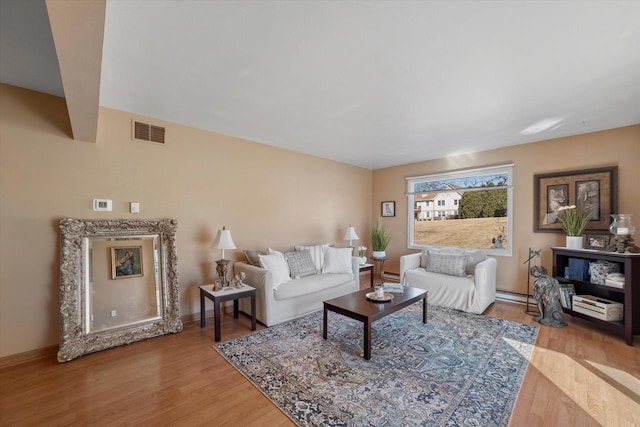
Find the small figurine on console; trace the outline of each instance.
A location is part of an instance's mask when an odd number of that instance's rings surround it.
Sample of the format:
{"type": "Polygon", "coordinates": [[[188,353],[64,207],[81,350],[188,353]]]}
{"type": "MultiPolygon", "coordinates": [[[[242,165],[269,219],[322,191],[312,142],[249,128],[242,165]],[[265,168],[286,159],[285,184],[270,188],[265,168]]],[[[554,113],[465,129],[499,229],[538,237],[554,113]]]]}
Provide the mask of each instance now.
{"type": "Polygon", "coordinates": [[[536,300],[540,315],[533,319],[544,325],[555,327],[563,327],[568,325],[564,320],[562,307],[560,300],[559,282],[554,278],[548,275],[542,274],[540,270],[533,271],[535,277],[533,298],[536,300]]]}

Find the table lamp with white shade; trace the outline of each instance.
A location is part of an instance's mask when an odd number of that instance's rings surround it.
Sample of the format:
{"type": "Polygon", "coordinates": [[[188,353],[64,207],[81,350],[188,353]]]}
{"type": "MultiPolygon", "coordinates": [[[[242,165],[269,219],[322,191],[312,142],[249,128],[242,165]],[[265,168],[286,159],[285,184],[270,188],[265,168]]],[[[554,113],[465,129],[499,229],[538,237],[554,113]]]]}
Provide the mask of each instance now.
{"type": "Polygon", "coordinates": [[[355,231],[354,227],[350,225],[347,229],[343,238],[343,240],[348,240],[349,242],[349,247],[353,248],[352,243],[353,240],[359,240],[359,238],[355,231]]]}
{"type": "Polygon", "coordinates": [[[230,231],[223,226],[223,230],[218,230],[216,237],[211,247],[215,249],[220,249],[222,252],[222,258],[216,261],[217,265],[216,269],[222,286],[228,286],[228,280],[226,279],[228,263],[231,261],[224,259],[224,253],[225,249],[236,249],[235,243],[233,242],[230,231]]]}

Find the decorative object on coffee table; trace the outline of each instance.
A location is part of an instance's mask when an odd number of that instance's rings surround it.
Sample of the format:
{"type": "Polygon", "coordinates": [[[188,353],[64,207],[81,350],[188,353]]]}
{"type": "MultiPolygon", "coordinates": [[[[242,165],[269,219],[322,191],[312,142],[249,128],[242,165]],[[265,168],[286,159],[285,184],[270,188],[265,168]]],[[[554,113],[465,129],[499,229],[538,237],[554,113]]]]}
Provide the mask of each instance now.
{"type": "Polygon", "coordinates": [[[613,221],[609,228],[614,237],[614,241],[607,249],[614,252],[623,253],[627,252],[634,253],[640,253],[640,247],[634,244],[632,236],[636,229],[636,228],[631,219],[633,214],[612,214],[613,221]]]}
{"type": "Polygon", "coordinates": [[[218,274],[221,286],[224,287],[228,285],[228,281],[226,277],[229,260],[224,259],[225,254],[224,253],[225,249],[236,249],[235,243],[233,241],[231,235],[230,230],[226,230],[226,226],[223,226],[223,229],[218,231],[217,235],[212,245],[212,248],[221,250],[222,259],[216,261],[217,265],[216,270],[218,274]]]}

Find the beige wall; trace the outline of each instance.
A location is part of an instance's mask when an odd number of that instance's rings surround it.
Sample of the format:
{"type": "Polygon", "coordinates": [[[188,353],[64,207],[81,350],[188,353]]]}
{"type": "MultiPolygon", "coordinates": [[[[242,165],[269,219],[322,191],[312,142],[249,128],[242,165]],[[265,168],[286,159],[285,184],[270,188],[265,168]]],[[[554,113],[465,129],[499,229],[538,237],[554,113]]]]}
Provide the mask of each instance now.
{"type": "Polygon", "coordinates": [[[58,220],[63,217],[115,219],[120,218],[176,218],[179,222],[177,236],[182,316],[199,312],[197,285],[210,282],[216,273],[213,261],[220,258],[220,252],[209,249],[217,229],[226,224],[238,248],[288,247],[297,243],[331,242],[346,245],[341,239],[347,225],[353,224],[362,239],[353,244],[368,244],[367,230],[372,218],[379,216],[381,201],[396,200],[396,218],[383,218],[393,234],[385,270],[398,271],[400,255],[410,252],[406,246],[406,216],[405,177],[468,168],[514,162],[515,168],[513,257],[499,257],[498,289],[523,293],[526,288],[526,269],[522,264],[530,247],[543,249],[543,265],[551,267],[550,246],[563,244],[562,234],[533,233],[533,174],[611,165],[619,165],[619,212],[635,213],[640,223],[640,125],[373,171],[169,123],[150,121],[167,127],[167,145],[131,141],[131,119],[150,120],[122,112],[101,108],[97,144],[72,141],[64,99],[0,84],[0,357],[5,356],[58,344],[59,241],[58,220]],[[113,212],[92,212],[92,198],[112,198],[113,212]],[[128,214],[129,201],[141,202],[141,214],[128,214]]]}
{"type": "Polygon", "coordinates": [[[640,181],[640,125],[616,129],[516,146],[377,170],[373,174],[373,194],[372,215],[378,215],[381,201],[396,200],[396,217],[382,219],[394,235],[386,254],[391,258],[385,265],[386,270],[399,272],[399,256],[414,251],[407,249],[407,218],[406,177],[477,167],[514,163],[514,191],[513,236],[509,244],[513,246],[513,257],[498,257],[498,289],[511,292],[526,293],[527,277],[526,266],[521,263],[528,257],[528,247],[543,250],[543,265],[551,270],[551,246],[564,246],[564,235],[555,233],[533,233],[533,178],[535,174],[615,165],[619,167],[618,188],[618,213],[631,213],[636,215],[636,224],[640,223],[640,191],[637,186],[640,181]]]}
{"type": "MultiPolygon", "coordinates": [[[[216,273],[212,261],[220,258],[220,253],[209,248],[218,229],[226,225],[239,249],[264,249],[268,246],[289,247],[298,243],[307,244],[333,242],[340,246],[348,244],[341,240],[348,225],[353,224],[362,238],[371,218],[372,171],[365,169],[169,123],[151,121],[167,127],[166,145],[131,141],[131,118],[147,119],[108,109],[101,109],[97,143],[72,141],[64,99],[0,84],[0,357],[58,344],[59,242],[58,220],[64,217],[115,219],[121,218],[178,219],[177,241],[182,316],[199,312],[198,285],[210,282],[216,273]],[[92,198],[113,199],[113,212],[92,212],[92,198]],[[141,202],[141,214],[129,214],[129,201],[141,202]]],[[[226,257],[235,256],[227,250],[226,257]]]]}

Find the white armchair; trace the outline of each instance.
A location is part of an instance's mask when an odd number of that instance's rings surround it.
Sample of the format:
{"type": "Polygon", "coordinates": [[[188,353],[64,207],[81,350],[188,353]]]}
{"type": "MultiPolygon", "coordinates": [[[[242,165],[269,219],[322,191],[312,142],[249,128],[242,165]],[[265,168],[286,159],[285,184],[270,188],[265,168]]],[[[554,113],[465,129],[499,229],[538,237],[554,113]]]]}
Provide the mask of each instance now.
{"type": "Polygon", "coordinates": [[[483,253],[483,251],[472,251],[464,249],[427,247],[423,252],[401,256],[400,261],[400,280],[403,285],[429,290],[427,300],[429,304],[448,307],[468,312],[480,314],[491,304],[495,301],[496,289],[496,279],[497,261],[493,258],[485,256],[468,264],[466,274],[459,276],[430,271],[424,268],[426,262],[421,262],[424,253],[430,249],[439,253],[450,254],[469,255],[468,260],[473,260],[473,257],[483,253]]]}

